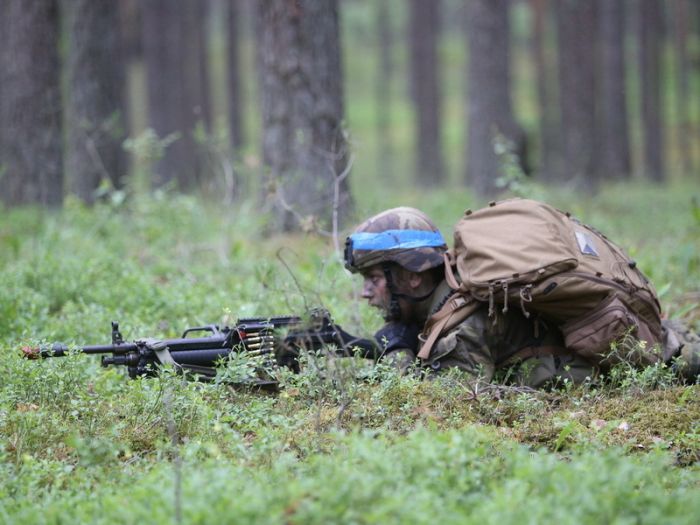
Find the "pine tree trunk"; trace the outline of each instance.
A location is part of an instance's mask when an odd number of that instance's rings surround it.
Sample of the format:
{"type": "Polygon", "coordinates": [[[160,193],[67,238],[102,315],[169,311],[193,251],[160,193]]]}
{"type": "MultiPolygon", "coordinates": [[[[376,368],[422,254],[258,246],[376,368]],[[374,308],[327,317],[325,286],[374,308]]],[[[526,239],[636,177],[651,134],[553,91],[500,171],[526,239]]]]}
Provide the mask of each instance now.
{"type": "Polygon", "coordinates": [[[468,80],[468,114],[467,179],[480,196],[491,196],[497,192],[497,178],[503,174],[495,149],[498,143],[508,143],[524,158],[524,133],[514,120],[510,94],[509,50],[510,46],[508,11],[509,0],[472,0],[468,3],[467,20],[469,55],[468,80]]]}
{"type": "Polygon", "coordinates": [[[338,6],[337,0],[318,2],[314,0],[269,0],[256,3],[261,27],[258,32],[259,41],[263,128],[263,160],[272,182],[276,188],[278,219],[277,226],[284,230],[310,228],[317,222],[326,227],[332,222],[334,205],[342,218],[348,208],[350,200],[346,179],[338,185],[339,193],[337,199],[334,193],[339,176],[345,172],[349,159],[343,127],[343,99],[338,6]]]}
{"type": "Polygon", "coordinates": [[[441,104],[439,59],[437,51],[440,29],[440,0],[411,0],[410,7],[409,41],[410,45],[410,84],[414,109],[416,116],[416,164],[417,170],[416,179],[419,184],[426,187],[440,184],[445,178],[441,146],[441,104]]]}
{"type": "Polygon", "coordinates": [[[243,129],[243,107],[242,84],[240,76],[240,45],[241,17],[242,13],[241,0],[227,0],[227,10],[227,84],[228,114],[230,141],[234,156],[239,156],[245,140],[243,129]]]}
{"type": "Polygon", "coordinates": [[[376,0],[376,31],[379,49],[379,56],[376,83],[376,109],[377,141],[378,145],[377,152],[377,165],[379,174],[384,178],[391,177],[392,172],[393,143],[391,133],[391,121],[392,91],[394,71],[393,48],[393,33],[391,19],[389,11],[388,0],[376,0]]]}
{"type": "Polygon", "coordinates": [[[597,40],[595,3],[587,0],[565,0],[556,4],[558,8],[557,13],[559,52],[559,98],[561,118],[561,126],[560,130],[564,169],[562,181],[571,183],[590,192],[596,191],[598,187],[598,174],[596,138],[596,119],[595,48],[597,40]]]}
{"type": "Polygon", "coordinates": [[[209,10],[209,0],[180,0],[184,26],[183,56],[184,76],[186,83],[186,97],[190,113],[187,118],[192,121],[193,126],[201,124],[208,133],[212,128],[209,71],[208,48],[208,42],[206,37],[205,26],[209,10]]]}
{"type": "Polygon", "coordinates": [[[126,172],[126,159],[122,146],[125,136],[125,80],[124,61],[122,57],[118,5],[110,0],[64,0],[62,4],[65,9],[68,25],[68,85],[69,107],[66,121],[68,142],[66,164],[70,189],[85,202],[93,202],[96,190],[104,178],[109,181],[118,188],[126,172]]]}
{"type": "Polygon", "coordinates": [[[690,67],[688,53],[688,21],[691,14],[687,0],[675,0],[672,4],[673,30],[676,71],[676,103],[677,127],[679,139],[678,143],[680,152],[680,166],[683,174],[690,174],[693,168],[692,135],[692,127],[691,123],[692,115],[689,92],[690,88],[690,67]]]}
{"type": "Polygon", "coordinates": [[[639,0],[639,65],[641,92],[641,109],[643,138],[643,172],[646,177],[656,182],[661,182],[665,180],[664,160],[664,135],[661,102],[661,20],[663,13],[661,4],[656,0],[639,0]]]}
{"type": "Polygon", "coordinates": [[[0,17],[4,18],[3,25],[3,47],[0,51],[0,83],[2,90],[0,109],[2,157],[0,170],[2,179],[2,201],[8,204],[38,203],[49,206],[60,206],[63,198],[62,111],[60,95],[60,68],[58,52],[58,6],[56,0],[35,0],[28,2],[21,0],[4,0],[0,5],[0,17]]]}
{"type": "Polygon", "coordinates": [[[144,59],[146,68],[149,125],[162,140],[168,138],[173,141],[166,149],[163,156],[155,165],[152,180],[153,187],[159,187],[175,180],[181,190],[191,189],[196,183],[196,152],[192,134],[194,123],[192,103],[188,96],[183,60],[185,56],[183,47],[187,44],[181,6],[169,0],[143,0],[142,5],[144,59]]]}
{"type": "Polygon", "coordinates": [[[549,17],[549,9],[551,5],[548,0],[530,0],[532,15],[532,29],[531,50],[535,68],[535,72],[539,119],[540,161],[539,171],[544,180],[553,180],[558,170],[556,157],[558,152],[557,139],[557,123],[559,116],[556,100],[556,82],[552,79],[554,69],[547,55],[547,36],[550,30],[549,17]]]}
{"type": "Polygon", "coordinates": [[[606,178],[628,178],[631,174],[631,161],[630,156],[625,74],[624,44],[625,36],[625,0],[599,0],[600,13],[601,53],[600,113],[601,117],[601,175],[606,178]]]}

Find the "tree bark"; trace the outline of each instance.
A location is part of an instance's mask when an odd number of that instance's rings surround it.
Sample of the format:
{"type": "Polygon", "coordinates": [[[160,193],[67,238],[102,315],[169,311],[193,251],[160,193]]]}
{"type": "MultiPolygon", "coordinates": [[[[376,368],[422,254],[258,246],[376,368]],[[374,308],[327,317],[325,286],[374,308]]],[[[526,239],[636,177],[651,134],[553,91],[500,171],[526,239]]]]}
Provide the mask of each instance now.
{"type": "Polygon", "coordinates": [[[508,12],[509,0],[470,0],[467,10],[467,23],[469,54],[468,79],[468,111],[467,178],[478,195],[493,196],[497,191],[497,179],[503,173],[495,150],[496,142],[508,141],[522,160],[525,140],[523,131],[516,122],[513,113],[510,94],[510,42],[508,12]]]}
{"type": "Polygon", "coordinates": [[[125,78],[124,61],[122,57],[118,5],[111,0],[64,0],[63,5],[67,17],[68,39],[68,84],[67,147],[66,164],[70,189],[85,202],[93,202],[96,190],[103,179],[110,180],[114,187],[119,187],[126,172],[126,159],[122,144],[126,136],[125,125],[125,78]]]}
{"type": "Polygon", "coordinates": [[[394,38],[388,4],[388,0],[376,0],[376,29],[379,51],[379,56],[375,90],[376,98],[377,152],[377,164],[380,175],[385,178],[392,175],[393,144],[391,130],[392,87],[395,67],[393,56],[393,42],[394,38]]]}
{"type": "Polygon", "coordinates": [[[319,221],[323,227],[331,223],[335,205],[342,219],[351,203],[346,179],[338,180],[348,166],[348,152],[343,126],[343,98],[338,5],[337,0],[318,2],[314,0],[268,0],[257,4],[257,13],[260,20],[259,40],[263,128],[263,160],[275,189],[278,227],[284,230],[310,228],[319,221]],[[339,197],[333,196],[338,183],[339,197]]]}
{"type": "Polygon", "coordinates": [[[561,118],[560,134],[562,141],[562,152],[564,166],[562,182],[568,182],[590,192],[596,192],[599,183],[598,176],[596,133],[596,118],[595,47],[597,40],[595,3],[588,0],[563,0],[557,4],[557,16],[559,51],[559,98],[561,118]]]}
{"type": "Polygon", "coordinates": [[[690,102],[690,68],[688,52],[688,42],[690,11],[687,0],[676,0],[671,4],[672,9],[674,45],[676,70],[676,109],[680,156],[680,166],[683,174],[690,174],[693,168],[692,139],[692,111],[690,102]]]}
{"type": "Polygon", "coordinates": [[[643,172],[645,176],[655,182],[661,182],[665,181],[664,158],[664,133],[661,102],[661,19],[663,13],[661,4],[656,0],[639,0],[639,74],[641,89],[641,109],[643,138],[643,172]]]}
{"type": "Polygon", "coordinates": [[[244,144],[245,138],[243,128],[243,102],[242,83],[240,77],[240,38],[241,0],[227,0],[227,82],[228,114],[230,141],[234,156],[238,157],[244,144]]]}
{"type": "Polygon", "coordinates": [[[631,167],[625,73],[626,69],[624,48],[625,32],[625,0],[599,0],[600,12],[601,54],[600,114],[601,118],[601,175],[613,179],[625,179],[631,176],[631,167]]]}
{"type": "Polygon", "coordinates": [[[554,68],[547,55],[547,36],[550,30],[549,17],[549,9],[551,5],[548,0],[529,0],[532,13],[532,26],[531,49],[535,70],[537,98],[539,108],[540,174],[544,180],[553,180],[557,171],[557,123],[559,116],[556,100],[556,82],[553,77],[554,73],[554,68]]]}
{"type": "Polygon", "coordinates": [[[208,44],[205,27],[209,10],[209,0],[181,0],[181,7],[184,25],[184,41],[181,46],[183,54],[184,77],[186,81],[186,97],[189,101],[190,117],[195,125],[202,124],[207,132],[211,131],[212,123],[209,73],[208,44]]]}
{"type": "Polygon", "coordinates": [[[410,45],[410,84],[416,121],[416,180],[421,185],[427,187],[439,184],[445,179],[444,166],[441,149],[441,105],[439,57],[437,51],[440,29],[440,0],[411,0],[410,7],[409,41],[410,45]]]}
{"type": "Polygon", "coordinates": [[[3,47],[0,51],[0,83],[3,95],[0,101],[0,130],[3,153],[2,164],[2,201],[8,204],[38,203],[48,206],[60,206],[63,199],[62,110],[60,92],[60,66],[58,52],[58,34],[59,28],[58,5],[56,0],[37,0],[30,2],[19,0],[3,0],[0,4],[0,17],[4,18],[3,47]]]}
{"type": "Polygon", "coordinates": [[[142,7],[144,57],[147,77],[147,90],[149,125],[161,139],[174,139],[153,168],[152,186],[160,187],[172,181],[176,182],[181,190],[191,189],[196,183],[196,150],[192,134],[194,123],[192,102],[188,97],[187,83],[183,61],[185,54],[183,48],[186,44],[184,23],[181,6],[169,0],[143,0],[142,7]]]}

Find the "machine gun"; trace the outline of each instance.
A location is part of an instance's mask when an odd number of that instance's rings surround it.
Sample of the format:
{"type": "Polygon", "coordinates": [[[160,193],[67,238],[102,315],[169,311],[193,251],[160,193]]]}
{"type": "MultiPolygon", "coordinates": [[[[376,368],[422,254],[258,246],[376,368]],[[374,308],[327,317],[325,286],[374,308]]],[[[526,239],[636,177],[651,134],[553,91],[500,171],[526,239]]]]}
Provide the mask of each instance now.
{"type": "Polygon", "coordinates": [[[233,327],[212,325],[187,328],[178,339],[141,339],[130,342],[123,339],[118,323],[112,321],[111,344],[86,346],[73,350],[68,346],[58,343],[48,346],[35,348],[23,347],[24,356],[33,359],[67,356],[71,351],[91,355],[102,355],[101,366],[126,366],[130,378],[157,374],[159,365],[170,364],[178,371],[188,370],[204,378],[213,378],[216,373],[216,366],[233,352],[244,352],[250,356],[269,356],[269,363],[298,369],[298,356],[301,350],[317,350],[332,344],[339,355],[357,355],[370,358],[378,358],[378,345],[372,340],[356,338],[347,333],[335,324],[327,310],[311,310],[308,319],[296,316],[242,318],[238,320],[233,327]]]}

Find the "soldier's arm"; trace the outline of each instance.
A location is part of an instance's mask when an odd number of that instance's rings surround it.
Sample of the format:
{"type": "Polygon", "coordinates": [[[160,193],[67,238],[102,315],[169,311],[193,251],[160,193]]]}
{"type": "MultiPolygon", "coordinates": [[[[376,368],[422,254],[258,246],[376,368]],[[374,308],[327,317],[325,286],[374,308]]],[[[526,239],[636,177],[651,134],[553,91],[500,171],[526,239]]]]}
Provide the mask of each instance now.
{"type": "Polygon", "coordinates": [[[420,330],[417,326],[404,324],[396,322],[391,322],[384,325],[374,336],[381,350],[381,359],[386,362],[390,362],[396,365],[401,371],[405,371],[410,367],[415,364],[418,347],[418,337],[420,330]]]}
{"type": "Polygon", "coordinates": [[[485,312],[477,311],[457,327],[440,338],[433,349],[430,358],[426,363],[432,370],[437,371],[455,367],[465,371],[486,382],[491,382],[495,369],[495,360],[493,350],[489,347],[486,337],[488,319],[485,312]]]}

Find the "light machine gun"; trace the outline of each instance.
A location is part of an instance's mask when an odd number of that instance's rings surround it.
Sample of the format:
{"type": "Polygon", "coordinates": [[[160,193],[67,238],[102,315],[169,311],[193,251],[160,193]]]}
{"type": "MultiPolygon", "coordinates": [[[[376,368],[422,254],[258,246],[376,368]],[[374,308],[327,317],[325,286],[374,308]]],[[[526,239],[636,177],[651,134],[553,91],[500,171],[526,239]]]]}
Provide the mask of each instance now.
{"type": "Polygon", "coordinates": [[[378,345],[372,340],[356,338],[347,333],[335,324],[327,310],[311,310],[308,320],[298,316],[262,317],[239,319],[233,327],[212,325],[189,328],[178,339],[141,339],[130,342],[124,340],[117,322],[112,323],[111,344],[86,346],[76,349],[59,343],[37,348],[23,347],[24,356],[31,358],[63,357],[74,351],[90,355],[102,355],[101,366],[126,366],[130,378],[155,375],[160,365],[167,364],[179,371],[191,371],[203,378],[213,378],[216,374],[216,366],[233,352],[243,352],[251,356],[270,356],[268,362],[298,370],[298,356],[301,350],[317,350],[329,346],[335,347],[335,352],[341,355],[358,355],[369,358],[377,358],[379,354],[378,345]]]}

